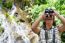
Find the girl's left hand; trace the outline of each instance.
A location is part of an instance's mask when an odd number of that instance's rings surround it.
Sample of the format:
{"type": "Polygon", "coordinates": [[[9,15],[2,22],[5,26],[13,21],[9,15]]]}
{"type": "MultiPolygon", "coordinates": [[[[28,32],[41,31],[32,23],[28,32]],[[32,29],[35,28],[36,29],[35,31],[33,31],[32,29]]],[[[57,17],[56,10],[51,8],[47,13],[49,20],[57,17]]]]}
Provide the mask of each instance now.
{"type": "Polygon", "coordinates": [[[53,16],[57,16],[59,13],[56,11],[54,11],[53,16]]]}

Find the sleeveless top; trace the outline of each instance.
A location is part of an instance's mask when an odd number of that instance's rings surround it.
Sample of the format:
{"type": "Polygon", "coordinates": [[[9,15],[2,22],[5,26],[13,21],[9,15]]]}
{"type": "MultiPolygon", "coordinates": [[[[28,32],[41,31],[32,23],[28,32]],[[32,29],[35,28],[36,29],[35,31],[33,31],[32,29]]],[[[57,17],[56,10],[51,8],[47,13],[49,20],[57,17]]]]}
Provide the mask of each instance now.
{"type": "Polygon", "coordinates": [[[54,43],[61,43],[61,41],[58,29],[53,27],[51,29],[47,31],[48,35],[48,40],[46,40],[45,36],[45,32],[44,28],[40,30],[40,33],[39,36],[40,34],[39,39],[39,43],[53,43],[53,40],[55,40],[55,42],[54,43]],[[55,34],[55,36],[52,35],[55,34]],[[54,31],[55,31],[55,32],[54,33],[54,31]],[[53,38],[54,37],[56,38],[53,38]]]}

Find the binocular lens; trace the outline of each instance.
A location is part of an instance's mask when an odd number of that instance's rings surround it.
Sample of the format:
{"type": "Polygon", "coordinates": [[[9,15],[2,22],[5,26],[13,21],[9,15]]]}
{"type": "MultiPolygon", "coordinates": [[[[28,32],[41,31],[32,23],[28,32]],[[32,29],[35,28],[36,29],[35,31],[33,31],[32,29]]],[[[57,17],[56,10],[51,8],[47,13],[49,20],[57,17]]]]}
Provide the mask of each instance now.
{"type": "Polygon", "coordinates": [[[48,11],[51,13],[54,13],[54,11],[52,10],[48,11]]]}
{"type": "Polygon", "coordinates": [[[45,13],[49,13],[49,11],[47,10],[45,10],[45,13]]]}
{"type": "Polygon", "coordinates": [[[46,8],[45,13],[53,13],[55,12],[51,9],[47,9],[46,8]]]}
{"type": "Polygon", "coordinates": [[[54,13],[53,9],[45,9],[46,18],[51,17],[52,19],[52,14],[50,13],[54,13]]]}
{"type": "Polygon", "coordinates": [[[52,17],[52,15],[48,15],[50,16],[46,15],[46,17],[50,17],[48,16],[52,17]]]}

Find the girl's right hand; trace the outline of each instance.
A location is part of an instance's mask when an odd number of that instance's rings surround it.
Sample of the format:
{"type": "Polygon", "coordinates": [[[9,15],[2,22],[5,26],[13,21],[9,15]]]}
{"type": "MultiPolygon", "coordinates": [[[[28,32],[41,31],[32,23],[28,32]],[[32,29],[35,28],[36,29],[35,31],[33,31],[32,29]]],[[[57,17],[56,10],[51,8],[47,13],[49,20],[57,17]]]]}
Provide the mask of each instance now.
{"type": "Polygon", "coordinates": [[[44,13],[41,13],[40,17],[38,17],[42,20],[44,20],[46,16],[44,13]]]}

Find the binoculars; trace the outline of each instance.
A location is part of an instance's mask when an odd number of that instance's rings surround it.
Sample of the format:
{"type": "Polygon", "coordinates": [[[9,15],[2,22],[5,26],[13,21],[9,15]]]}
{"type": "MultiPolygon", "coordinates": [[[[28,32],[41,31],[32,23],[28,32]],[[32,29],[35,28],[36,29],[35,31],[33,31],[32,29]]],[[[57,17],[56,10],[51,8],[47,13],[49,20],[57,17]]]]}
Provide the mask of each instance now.
{"type": "Polygon", "coordinates": [[[49,14],[50,17],[52,17],[52,14],[50,13],[54,13],[53,9],[45,9],[45,13],[47,18],[49,14]]]}

